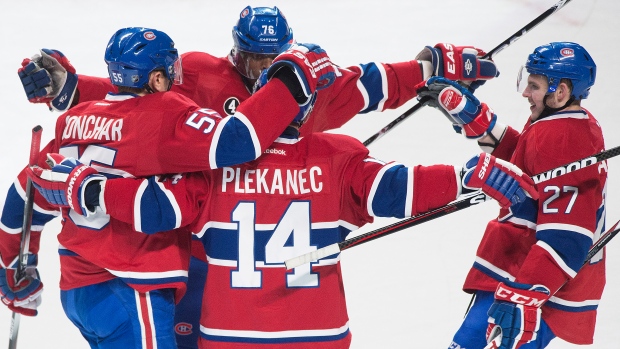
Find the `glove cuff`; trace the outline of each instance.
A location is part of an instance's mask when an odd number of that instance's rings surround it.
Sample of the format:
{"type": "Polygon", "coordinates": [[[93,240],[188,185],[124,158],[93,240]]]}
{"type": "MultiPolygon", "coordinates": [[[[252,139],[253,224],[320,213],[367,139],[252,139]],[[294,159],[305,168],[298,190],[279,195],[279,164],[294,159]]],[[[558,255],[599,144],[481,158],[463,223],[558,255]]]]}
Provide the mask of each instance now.
{"type": "Polygon", "coordinates": [[[434,70],[434,68],[432,62],[425,60],[418,60],[419,63],[422,71],[422,80],[426,80],[433,76],[434,70]]]}
{"type": "Polygon", "coordinates": [[[105,176],[98,174],[94,174],[96,175],[91,175],[86,178],[81,186],[80,191],[80,200],[79,200],[83,215],[88,217],[95,214],[96,210],[99,206],[101,190],[101,182],[105,182],[106,178],[105,176]]]}
{"type": "Polygon", "coordinates": [[[75,94],[77,88],[78,78],[77,74],[73,74],[67,71],[66,76],[66,80],[61,90],[57,96],[50,102],[50,107],[57,111],[63,112],[70,108],[72,104],[75,94]]]}

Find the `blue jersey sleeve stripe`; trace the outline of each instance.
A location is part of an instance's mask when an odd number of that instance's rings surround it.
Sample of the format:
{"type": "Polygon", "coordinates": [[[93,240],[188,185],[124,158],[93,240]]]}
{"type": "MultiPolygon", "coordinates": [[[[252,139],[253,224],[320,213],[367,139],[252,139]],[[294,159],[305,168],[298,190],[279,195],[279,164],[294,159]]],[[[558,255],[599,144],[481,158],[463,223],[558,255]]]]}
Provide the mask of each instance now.
{"type": "Polygon", "coordinates": [[[536,227],[538,212],[538,201],[534,200],[528,196],[525,201],[516,205],[511,206],[507,215],[499,218],[499,222],[508,221],[520,226],[524,226],[534,230],[537,226],[536,227]]]}
{"type": "Polygon", "coordinates": [[[388,96],[387,85],[387,79],[385,70],[382,64],[373,63],[364,64],[360,65],[362,73],[360,80],[368,96],[368,106],[359,113],[366,113],[370,111],[381,110],[388,96]]]}
{"type": "Polygon", "coordinates": [[[237,111],[234,116],[228,117],[218,124],[213,137],[213,142],[209,153],[211,167],[212,169],[235,165],[247,162],[258,158],[261,154],[260,142],[253,126],[246,116],[237,111]]]}
{"type": "Polygon", "coordinates": [[[134,204],[135,229],[148,234],[175,229],[180,226],[180,208],[173,195],[158,181],[158,177],[152,177],[142,182],[136,194],[136,198],[134,204]]]}
{"type": "Polygon", "coordinates": [[[174,212],[173,216],[170,217],[174,219],[174,229],[181,227],[181,210],[173,194],[167,189],[165,187],[163,183],[159,181],[154,182],[157,184],[162,194],[166,196],[167,200],[170,204],[172,212],[174,212]]]}
{"type": "MultiPolygon", "coordinates": [[[[577,272],[581,267],[585,258],[585,254],[578,253],[578,256],[570,256],[571,258],[563,257],[567,254],[561,254],[557,251],[548,243],[543,240],[539,240],[536,245],[544,249],[551,257],[560,268],[568,275],[572,278],[576,277],[577,272]],[[580,262],[576,262],[579,258],[580,262]]],[[[577,253],[572,253],[576,255],[577,253]]]]}
{"type": "Polygon", "coordinates": [[[407,209],[405,206],[408,198],[406,197],[410,194],[409,190],[402,190],[410,186],[409,180],[410,178],[408,168],[400,164],[393,163],[379,173],[373,184],[375,189],[372,199],[370,203],[372,212],[377,216],[384,217],[388,217],[405,218],[407,209]]]}
{"type": "Polygon", "coordinates": [[[389,170],[391,167],[399,165],[397,163],[393,163],[384,166],[378,173],[374,180],[369,193],[367,203],[367,210],[368,214],[372,216],[376,216],[374,209],[374,205],[373,203],[376,196],[376,193],[379,187],[381,181],[385,172],[389,170]]]}
{"type": "Polygon", "coordinates": [[[543,242],[557,253],[552,255],[560,265],[559,259],[571,270],[575,273],[581,269],[588,250],[593,243],[594,233],[584,228],[575,225],[555,223],[538,224],[536,236],[539,242],[543,242]]]}
{"type": "Polygon", "coordinates": [[[537,227],[537,233],[544,230],[565,231],[577,233],[583,235],[588,238],[592,241],[594,234],[593,232],[587,229],[575,225],[558,223],[546,223],[544,224],[539,224],[537,227]]]}
{"type": "MultiPolygon", "coordinates": [[[[25,200],[25,193],[18,181],[15,181],[8,191],[2,209],[2,215],[0,218],[0,225],[5,232],[12,234],[17,234],[21,233],[23,223],[23,219],[25,200]]],[[[49,211],[41,209],[40,207],[35,205],[34,207],[32,219],[32,230],[38,231],[42,230],[43,226],[48,222],[60,214],[56,211],[49,211]]]]}
{"type": "Polygon", "coordinates": [[[515,281],[516,277],[506,271],[479,257],[476,257],[473,267],[479,270],[483,273],[499,281],[506,279],[510,281],[515,281]]]}

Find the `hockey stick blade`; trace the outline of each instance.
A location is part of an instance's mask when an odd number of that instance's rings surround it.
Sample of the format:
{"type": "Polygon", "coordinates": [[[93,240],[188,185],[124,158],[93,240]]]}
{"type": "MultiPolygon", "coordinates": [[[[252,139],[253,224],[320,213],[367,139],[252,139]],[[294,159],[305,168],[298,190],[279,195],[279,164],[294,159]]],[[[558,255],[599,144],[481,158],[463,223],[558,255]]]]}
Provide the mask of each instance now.
{"type": "MultiPolygon", "coordinates": [[[[494,55],[498,53],[519,39],[551,15],[566,5],[566,4],[572,0],[560,0],[536,18],[517,31],[512,35],[494,48],[481,58],[488,59],[492,59],[494,55]]],[[[423,107],[429,101],[430,97],[427,97],[420,99],[418,103],[406,111],[365,141],[363,143],[366,147],[378,139],[382,137],[393,128],[423,107]]]]}
{"type": "MultiPolygon", "coordinates": [[[[30,241],[32,219],[34,200],[34,187],[29,177],[26,184],[26,196],[25,200],[22,227],[22,231],[16,276],[16,280],[21,281],[26,275],[26,271],[30,241]]],[[[29,157],[29,165],[31,166],[36,164],[39,158],[42,128],[39,124],[32,129],[32,134],[29,157]]],[[[13,311],[9,336],[9,349],[16,349],[20,320],[20,314],[13,311]]]]}
{"type": "MultiPolygon", "coordinates": [[[[396,232],[452,213],[475,205],[489,199],[484,193],[479,191],[442,207],[414,216],[408,218],[387,226],[345,240],[337,244],[338,248],[337,250],[331,245],[303,255],[284,261],[288,270],[306,263],[318,261],[313,257],[322,256],[319,259],[336,253],[352,247],[396,232]],[[330,255],[321,250],[329,248],[330,255]]],[[[599,153],[533,176],[531,178],[538,178],[538,183],[563,175],[582,168],[587,167],[616,156],[620,155],[620,146],[618,146],[599,153]]]]}
{"type": "MultiPolygon", "coordinates": [[[[588,252],[583,265],[589,262],[591,258],[602,250],[612,238],[616,236],[620,230],[616,228],[620,222],[620,219],[608,231],[604,233],[590,249],[588,252]]],[[[502,332],[500,327],[497,332],[493,332],[491,336],[491,341],[483,349],[496,349],[500,347],[502,336],[502,332]]],[[[564,286],[567,283],[565,282],[560,288],[564,286]]]]}

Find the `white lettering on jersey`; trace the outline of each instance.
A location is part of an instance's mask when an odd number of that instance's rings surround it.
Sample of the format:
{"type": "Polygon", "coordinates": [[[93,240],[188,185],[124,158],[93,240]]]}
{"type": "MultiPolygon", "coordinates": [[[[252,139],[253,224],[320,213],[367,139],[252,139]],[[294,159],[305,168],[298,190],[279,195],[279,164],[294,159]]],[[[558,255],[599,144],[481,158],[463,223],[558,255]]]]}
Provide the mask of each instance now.
{"type": "MultiPolygon", "coordinates": [[[[591,165],[596,163],[597,161],[596,157],[590,157],[585,159],[571,163],[567,165],[561,166],[537,175],[533,176],[532,178],[535,184],[560,176],[591,165]]],[[[600,168],[599,171],[600,174],[600,168]]]]}
{"type": "Polygon", "coordinates": [[[282,149],[269,148],[267,149],[266,149],[264,153],[267,154],[273,154],[282,155],[286,155],[286,151],[282,149]]]}
{"type": "Polygon", "coordinates": [[[232,192],[242,194],[251,194],[258,193],[286,195],[292,195],[307,194],[312,192],[319,193],[323,191],[323,170],[318,166],[313,166],[308,169],[282,169],[278,168],[268,169],[263,168],[255,169],[247,169],[242,172],[242,168],[237,168],[223,167],[221,192],[232,192]]]}
{"type": "Polygon", "coordinates": [[[84,115],[80,116],[66,116],[66,125],[63,131],[62,139],[70,139],[83,140],[90,139],[99,140],[120,141],[122,137],[122,133],[123,119],[110,119],[106,117],[91,115],[84,115]]]}

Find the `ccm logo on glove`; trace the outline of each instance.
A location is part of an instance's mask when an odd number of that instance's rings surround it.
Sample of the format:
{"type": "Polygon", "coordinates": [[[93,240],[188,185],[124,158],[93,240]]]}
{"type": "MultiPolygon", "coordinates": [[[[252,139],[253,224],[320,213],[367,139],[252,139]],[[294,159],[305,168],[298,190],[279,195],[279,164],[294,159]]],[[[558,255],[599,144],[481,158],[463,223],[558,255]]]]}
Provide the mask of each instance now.
{"type": "Polygon", "coordinates": [[[506,300],[516,304],[520,304],[528,306],[534,306],[540,308],[544,302],[548,299],[548,295],[544,294],[545,298],[544,299],[540,299],[517,293],[513,291],[504,288],[500,285],[497,289],[495,295],[496,299],[506,300]]]}

